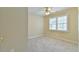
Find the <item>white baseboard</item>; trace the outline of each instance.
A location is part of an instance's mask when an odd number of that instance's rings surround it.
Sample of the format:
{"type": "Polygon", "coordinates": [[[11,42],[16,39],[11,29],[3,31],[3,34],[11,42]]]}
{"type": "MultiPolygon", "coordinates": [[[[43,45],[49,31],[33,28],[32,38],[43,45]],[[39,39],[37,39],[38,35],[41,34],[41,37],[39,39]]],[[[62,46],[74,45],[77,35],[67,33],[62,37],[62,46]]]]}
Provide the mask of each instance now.
{"type": "Polygon", "coordinates": [[[43,34],[37,34],[39,35],[29,36],[28,35],[28,39],[31,39],[43,36],[43,34]]]}
{"type": "Polygon", "coordinates": [[[46,34],[47,37],[52,38],[59,39],[63,41],[68,42],[73,44],[77,44],[77,41],[73,41],[66,39],[62,37],[60,37],[54,36],[50,37],[47,35],[46,34]]]}

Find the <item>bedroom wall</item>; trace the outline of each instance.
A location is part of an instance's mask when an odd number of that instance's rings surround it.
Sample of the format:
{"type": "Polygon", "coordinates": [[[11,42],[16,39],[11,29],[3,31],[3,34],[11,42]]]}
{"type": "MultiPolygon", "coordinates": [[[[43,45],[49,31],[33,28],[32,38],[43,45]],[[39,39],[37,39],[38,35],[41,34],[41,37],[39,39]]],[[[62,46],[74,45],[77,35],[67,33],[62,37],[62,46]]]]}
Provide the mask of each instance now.
{"type": "Polygon", "coordinates": [[[76,43],[77,45],[78,38],[78,34],[77,36],[78,32],[78,26],[77,28],[78,22],[78,8],[74,7],[72,8],[70,8],[66,10],[63,10],[59,12],[57,12],[48,16],[45,16],[44,19],[44,32],[45,36],[51,37],[52,38],[61,39],[61,40],[73,43],[76,43]],[[49,19],[50,17],[54,17],[61,16],[63,15],[68,15],[68,32],[54,31],[50,31],[48,27],[50,27],[48,25],[49,19]]]}
{"type": "Polygon", "coordinates": [[[79,6],[78,8],[78,52],[79,50],[79,6]]]}
{"type": "MultiPolygon", "coordinates": [[[[43,17],[39,15],[30,13],[31,12],[28,12],[28,38],[30,39],[42,36],[43,34],[43,17]]],[[[27,10],[29,11],[29,9],[27,10]]]]}
{"type": "Polygon", "coordinates": [[[78,8],[78,40],[79,38],[79,6],[78,8]]]}
{"type": "Polygon", "coordinates": [[[27,47],[26,49],[27,41],[27,24],[28,16],[28,12],[27,8],[15,7],[16,8],[12,7],[14,8],[10,7],[9,8],[7,7],[1,8],[0,6],[0,36],[4,37],[3,38],[2,42],[0,39],[0,51],[15,51],[19,52],[17,51],[21,52],[26,51],[27,47]]]}

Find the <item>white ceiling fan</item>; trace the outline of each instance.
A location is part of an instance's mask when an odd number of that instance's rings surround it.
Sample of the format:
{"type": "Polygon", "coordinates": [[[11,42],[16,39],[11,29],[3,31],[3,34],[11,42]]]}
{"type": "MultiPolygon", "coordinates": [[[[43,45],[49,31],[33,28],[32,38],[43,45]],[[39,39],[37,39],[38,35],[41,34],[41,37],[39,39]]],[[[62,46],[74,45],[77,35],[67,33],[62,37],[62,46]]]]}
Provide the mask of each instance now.
{"type": "Polygon", "coordinates": [[[69,9],[69,7],[29,7],[29,8],[28,12],[32,14],[39,15],[40,16],[44,16],[48,15],[53,14],[56,12],[58,12],[64,10],[69,9]]]}
{"type": "Polygon", "coordinates": [[[44,7],[43,9],[44,15],[48,15],[52,13],[57,12],[51,7],[44,7]]]}

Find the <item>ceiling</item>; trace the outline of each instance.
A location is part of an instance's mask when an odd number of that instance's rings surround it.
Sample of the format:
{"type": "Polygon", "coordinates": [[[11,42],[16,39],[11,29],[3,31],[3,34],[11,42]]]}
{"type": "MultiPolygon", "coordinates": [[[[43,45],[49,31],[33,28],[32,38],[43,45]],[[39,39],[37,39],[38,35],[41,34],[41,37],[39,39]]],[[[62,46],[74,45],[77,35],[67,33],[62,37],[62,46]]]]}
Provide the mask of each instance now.
{"type": "MultiPolygon", "coordinates": [[[[43,16],[44,15],[43,8],[44,7],[29,7],[28,9],[28,13],[38,15],[43,16]]],[[[58,11],[64,10],[69,8],[67,7],[53,7],[53,10],[58,11]]]]}

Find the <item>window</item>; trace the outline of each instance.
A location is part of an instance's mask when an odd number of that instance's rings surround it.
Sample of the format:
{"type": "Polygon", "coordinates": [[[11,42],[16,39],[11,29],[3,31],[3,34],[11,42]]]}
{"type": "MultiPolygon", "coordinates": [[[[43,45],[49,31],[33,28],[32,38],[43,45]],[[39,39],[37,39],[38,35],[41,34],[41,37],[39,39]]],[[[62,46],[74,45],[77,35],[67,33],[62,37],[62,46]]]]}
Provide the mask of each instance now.
{"type": "Polygon", "coordinates": [[[57,24],[57,30],[67,31],[67,16],[61,16],[63,17],[58,17],[57,24]]]}
{"type": "Polygon", "coordinates": [[[51,18],[49,22],[49,29],[52,30],[56,30],[56,18],[51,18]]]}
{"type": "Polygon", "coordinates": [[[67,16],[60,16],[62,17],[52,18],[49,20],[49,29],[52,30],[58,30],[63,31],[67,31],[67,16]]]}

